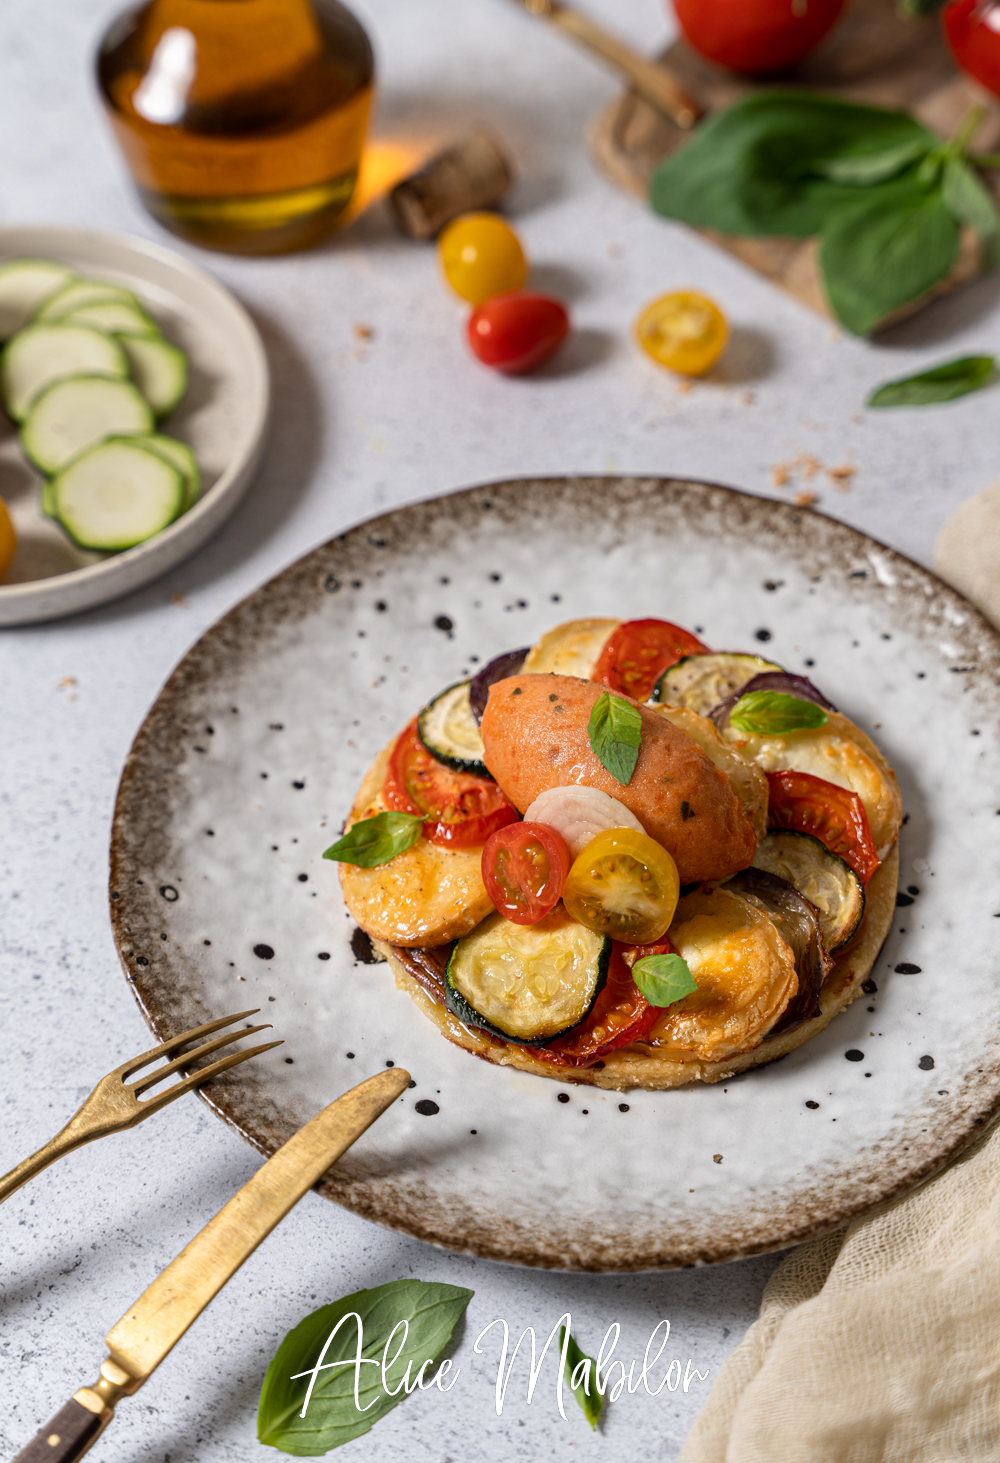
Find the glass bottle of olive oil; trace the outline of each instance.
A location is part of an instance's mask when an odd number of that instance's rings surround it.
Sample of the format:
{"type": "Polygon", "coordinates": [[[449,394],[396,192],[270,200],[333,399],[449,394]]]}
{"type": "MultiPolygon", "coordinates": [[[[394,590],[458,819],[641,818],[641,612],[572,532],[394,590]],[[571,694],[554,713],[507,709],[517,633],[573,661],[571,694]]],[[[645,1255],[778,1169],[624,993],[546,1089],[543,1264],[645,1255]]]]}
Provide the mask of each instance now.
{"type": "Polygon", "coordinates": [[[152,0],[116,19],[104,37],[98,57],[98,81],[111,122],[146,209],[168,230],[205,247],[250,254],[278,253],[310,246],[332,228],[350,200],[356,183],[373,85],[373,54],[363,27],[338,0],[152,0]]]}

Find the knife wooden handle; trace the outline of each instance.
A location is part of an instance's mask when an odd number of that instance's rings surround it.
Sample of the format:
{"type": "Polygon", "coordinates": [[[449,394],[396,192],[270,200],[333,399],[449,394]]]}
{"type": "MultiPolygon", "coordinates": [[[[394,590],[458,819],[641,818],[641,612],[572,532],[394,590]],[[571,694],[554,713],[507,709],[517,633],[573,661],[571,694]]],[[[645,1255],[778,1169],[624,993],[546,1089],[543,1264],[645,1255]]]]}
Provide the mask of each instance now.
{"type": "Polygon", "coordinates": [[[89,1410],[72,1398],[37,1434],[35,1438],[13,1459],[11,1463],[73,1463],[89,1450],[112,1417],[114,1413],[110,1408],[99,1414],[89,1410]]]}

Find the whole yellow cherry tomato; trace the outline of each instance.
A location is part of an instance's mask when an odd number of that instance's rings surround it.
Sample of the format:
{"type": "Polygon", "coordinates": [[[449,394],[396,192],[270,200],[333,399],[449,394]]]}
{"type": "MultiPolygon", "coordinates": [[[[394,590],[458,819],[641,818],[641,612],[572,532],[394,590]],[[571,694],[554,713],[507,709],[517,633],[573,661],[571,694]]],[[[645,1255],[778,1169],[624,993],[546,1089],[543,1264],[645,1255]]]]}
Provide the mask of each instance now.
{"type": "Polygon", "coordinates": [[[0,498],[0,581],[4,578],[12,562],[17,546],[17,536],[5,504],[0,498]]]}
{"type": "Polygon", "coordinates": [[[635,331],[639,343],[655,361],[679,373],[690,376],[702,376],[712,367],[722,353],[728,338],[727,322],[718,307],[708,297],[692,292],[675,292],[661,296],[646,307],[636,322],[635,331]]]}
{"type": "Polygon", "coordinates": [[[476,305],[494,296],[520,290],[527,277],[527,263],[517,235],[497,214],[477,212],[458,217],[443,230],[438,242],[440,263],[447,282],[460,297],[476,305]]]}
{"type": "Polygon", "coordinates": [[[679,877],[673,857],[649,835],[622,827],[598,834],[577,857],[570,870],[563,891],[563,903],[572,917],[588,928],[627,944],[652,944],[663,937],[673,918],[679,895],[679,877]]]}

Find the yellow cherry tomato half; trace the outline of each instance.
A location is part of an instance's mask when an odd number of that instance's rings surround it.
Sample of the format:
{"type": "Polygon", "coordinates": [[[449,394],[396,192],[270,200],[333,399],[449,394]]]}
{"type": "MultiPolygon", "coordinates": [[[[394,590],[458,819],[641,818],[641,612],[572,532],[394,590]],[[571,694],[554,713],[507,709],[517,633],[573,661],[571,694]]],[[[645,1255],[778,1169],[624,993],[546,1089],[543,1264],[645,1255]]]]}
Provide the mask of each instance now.
{"type": "Polygon", "coordinates": [[[586,846],[573,863],[563,889],[563,902],[571,917],[588,928],[627,944],[651,944],[661,939],[672,922],[679,896],[679,877],[673,857],[647,834],[622,827],[601,832],[586,846]]]}
{"type": "Polygon", "coordinates": [[[17,546],[17,537],[5,504],[0,498],[0,581],[4,578],[12,562],[17,546]]]}
{"type": "Polygon", "coordinates": [[[636,322],[635,332],[640,345],[658,363],[679,373],[690,376],[702,376],[715,364],[725,347],[728,336],[727,322],[721,311],[709,298],[693,292],[674,292],[662,296],[647,306],[636,322]]]}
{"type": "Polygon", "coordinates": [[[497,214],[477,212],[459,216],[444,229],[438,240],[439,259],[447,282],[461,298],[475,305],[495,296],[520,290],[527,277],[527,263],[517,235],[497,214]]]}

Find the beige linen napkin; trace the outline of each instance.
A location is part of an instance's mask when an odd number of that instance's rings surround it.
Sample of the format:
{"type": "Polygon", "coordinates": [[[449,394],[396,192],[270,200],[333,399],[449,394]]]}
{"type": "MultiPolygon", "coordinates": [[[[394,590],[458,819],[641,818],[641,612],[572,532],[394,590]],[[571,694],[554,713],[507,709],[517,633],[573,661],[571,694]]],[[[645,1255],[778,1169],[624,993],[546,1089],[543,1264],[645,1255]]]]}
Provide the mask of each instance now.
{"type": "MultiPolygon", "coordinates": [[[[724,1365],[677,1463],[988,1463],[1000,1460],[1000,1130],[993,1130],[918,1191],[793,1252],[774,1273],[764,1293],[759,1318],[724,1365]]],[[[939,535],[934,568],[1000,626],[1000,480],[958,508],[939,535]]]]}

